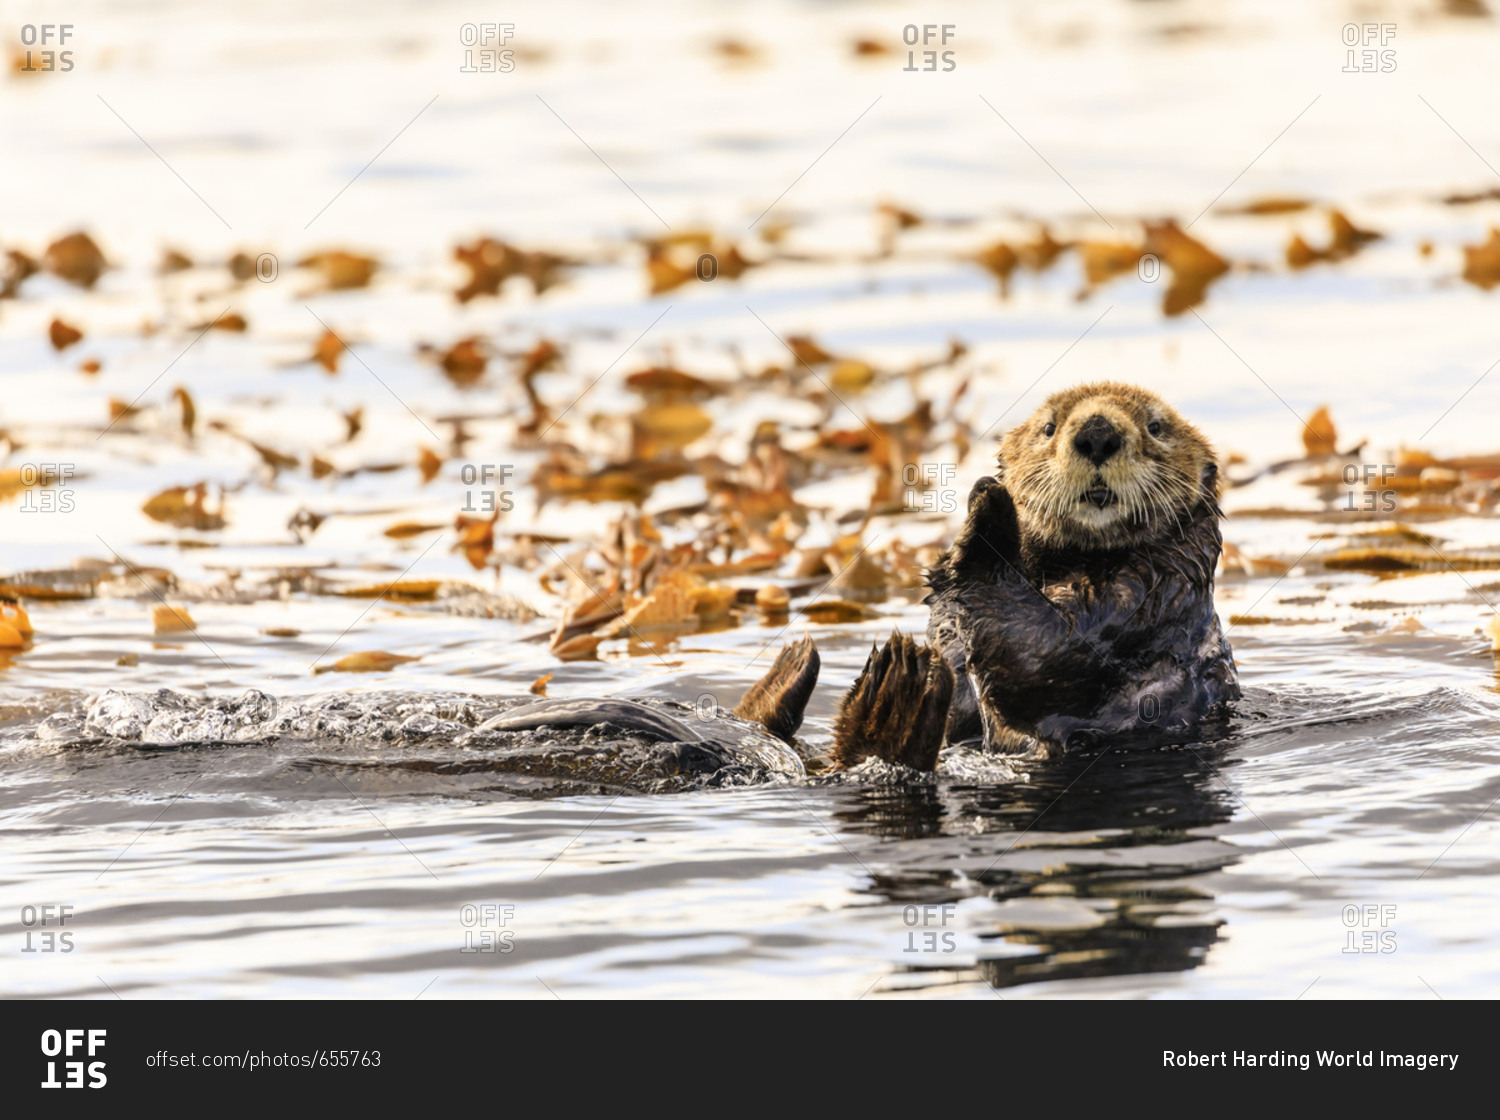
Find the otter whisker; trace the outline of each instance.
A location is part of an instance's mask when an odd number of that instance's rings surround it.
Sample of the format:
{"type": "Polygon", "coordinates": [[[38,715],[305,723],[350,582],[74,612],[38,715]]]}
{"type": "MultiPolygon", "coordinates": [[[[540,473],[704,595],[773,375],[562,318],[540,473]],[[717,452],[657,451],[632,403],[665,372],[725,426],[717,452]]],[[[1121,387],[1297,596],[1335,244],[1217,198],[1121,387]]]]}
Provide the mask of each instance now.
{"type": "Polygon", "coordinates": [[[1159,469],[1153,469],[1150,473],[1142,476],[1143,486],[1147,488],[1151,496],[1154,512],[1171,516],[1180,533],[1184,531],[1179,510],[1181,503],[1172,499],[1179,497],[1182,488],[1175,481],[1162,478],[1159,469]]]}

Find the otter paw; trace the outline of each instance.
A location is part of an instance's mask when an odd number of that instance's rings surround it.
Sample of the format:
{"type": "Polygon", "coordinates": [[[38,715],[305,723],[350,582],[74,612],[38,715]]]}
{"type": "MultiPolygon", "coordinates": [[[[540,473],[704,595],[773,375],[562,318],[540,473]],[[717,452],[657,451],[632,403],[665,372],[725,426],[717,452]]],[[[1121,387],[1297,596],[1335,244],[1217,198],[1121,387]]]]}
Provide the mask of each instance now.
{"type": "Polygon", "coordinates": [[[894,633],[884,647],[872,651],[859,677],[842,701],[835,725],[834,759],[840,766],[850,767],[871,756],[927,772],[936,768],[954,688],[953,672],[938,651],[899,633],[894,633]]]}
{"type": "Polygon", "coordinates": [[[966,520],[954,542],[954,554],[957,566],[966,571],[1019,570],[1021,565],[1021,534],[1014,501],[1003,484],[993,477],[985,476],[976,482],[969,495],[966,520]]]}
{"type": "Polygon", "coordinates": [[[820,667],[819,655],[811,637],[785,645],[769,671],[745,693],[735,711],[736,716],[761,724],[783,741],[790,742],[802,723],[804,712],[817,680],[820,667]]]}

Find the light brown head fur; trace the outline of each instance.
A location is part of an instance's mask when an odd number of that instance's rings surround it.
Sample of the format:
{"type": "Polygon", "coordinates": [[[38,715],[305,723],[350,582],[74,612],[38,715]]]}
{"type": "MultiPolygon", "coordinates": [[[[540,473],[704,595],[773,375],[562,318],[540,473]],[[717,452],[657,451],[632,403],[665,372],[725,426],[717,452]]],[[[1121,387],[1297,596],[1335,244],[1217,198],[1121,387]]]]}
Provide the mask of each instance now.
{"type": "Polygon", "coordinates": [[[1098,549],[1128,547],[1185,523],[1188,515],[1201,501],[1216,502],[1219,490],[1216,456],[1208,441],[1163,400],[1147,390],[1122,383],[1100,382],[1075,387],[1053,395],[1025,422],[1006,433],[999,450],[1000,478],[1015,502],[1023,535],[1053,546],[1098,549]]]}

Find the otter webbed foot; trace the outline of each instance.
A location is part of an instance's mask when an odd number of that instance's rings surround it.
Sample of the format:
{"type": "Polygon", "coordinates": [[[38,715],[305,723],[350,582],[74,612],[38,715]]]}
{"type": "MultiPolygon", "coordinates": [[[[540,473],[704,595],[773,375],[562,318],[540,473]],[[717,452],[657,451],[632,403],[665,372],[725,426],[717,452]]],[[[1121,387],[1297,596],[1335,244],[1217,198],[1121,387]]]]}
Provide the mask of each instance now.
{"type": "Polygon", "coordinates": [[[919,770],[934,770],[942,744],[954,688],[953,670],[936,650],[899,633],[894,633],[884,647],[872,651],[859,677],[842,701],[835,725],[834,759],[840,766],[850,767],[871,756],[919,770]]]}
{"type": "Polygon", "coordinates": [[[769,671],[746,691],[733,713],[741,718],[762,724],[774,735],[789,743],[801,725],[806,706],[816,684],[820,667],[819,655],[811,637],[786,644],[769,671]]]}

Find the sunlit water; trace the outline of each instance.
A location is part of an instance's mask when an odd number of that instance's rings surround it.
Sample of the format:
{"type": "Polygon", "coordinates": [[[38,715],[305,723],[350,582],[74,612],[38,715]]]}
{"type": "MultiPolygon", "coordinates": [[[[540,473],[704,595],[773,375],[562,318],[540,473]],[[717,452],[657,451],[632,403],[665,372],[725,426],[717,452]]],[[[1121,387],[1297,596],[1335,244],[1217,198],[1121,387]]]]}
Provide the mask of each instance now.
{"type": "MultiPolygon", "coordinates": [[[[464,7],[239,14],[164,5],[125,18],[77,6],[77,70],[5,83],[0,142],[29,172],[4,178],[2,244],[37,252],[50,238],[87,225],[119,266],[88,295],[43,275],[0,307],[0,417],[15,447],[7,461],[72,465],[76,509],[48,515],[0,505],[6,572],[110,561],[116,574],[97,598],[31,606],[37,643],[0,670],[0,923],[7,994],[98,996],[883,995],[1493,996],[1500,704],[1484,626],[1497,588],[1485,571],[1379,579],[1302,565],[1286,577],[1225,575],[1219,591],[1247,695],[1224,739],[1180,748],[1099,751],[967,780],[813,783],[657,796],[522,796],[443,738],[373,744],[140,747],[60,744],[35,736],[38,723],[110,688],[233,697],[255,688],[285,704],[343,688],[371,705],[399,690],[408,709],[516,697],[547,672],[550,696],[637,695],[732,706],[791,630],[756,623],[562,665],[548,652],[549,616],[520,622],[501,598],[393,606],[312,594],[285,570],[316,567],[329,577],[462,579],[548,614],[557,606],[520,567],[477,578],[447,539],[392,542],[381,531],[399,519],[447,523],[468,497],[461,461],[514,466],[516,509],[501,526],[587,541],[613,510],[564,504],[538,510],[526,484],[538,456],[511,446],[522,393],[503,373],[467,394],[446,383],[414,348],[483,333],[514,353],[547,336],[569,345],[568,369],[539,383],[559,410],[661,318],[577,408],[584,416],[633,408],[620,375],[659,360],[718,377],[787,359],[770,327],[897,369],[965,340],[971,353],[924,386],[939,401],[968,375],[982,441],[952,471],[957,496],[987,467],[993,437],[1062,385],[1106,375],[1156,388],[1250,468],[1299,454],[1298,421],[1323,402],[1372,463],[1403,442],[1442,452],[1492,451],[1494,387],[1483,381],[1447,413],[1494,359],[1493,298],[1458,281],[1461,245],[1479,242],[1500,205],[1441,206],[1442,194],[1494,185],[1479,152],[1500,151],[1500,124],[1482,111],[1497,35],[1490,24],[1395,7],[1397,72],[1349,75],[1340,29],[1358,16],[1340,6],[1098,3],[934,8],[682,5],[669,19],[591,6],[518,6],[513,74],[460,74],[464,7]],[[1146,215],[1191,220],[1234,180],[1223,202],[1290,193],[1340,205],[1387,238],[1341,266],[1289,275],[1278,255],[1290,231],[1324,237],[1317,212],[1268,219],[1204,215],[1192,231],[1226,254],[1270,267],[1226,276],[1194,315],[1164,321],[1158,288],[1128,276],[1080,301],[1077,260],[1017,280],[1003,303],[990,275],[953,259],[1045,216],[1060,235],[1108,236],[1146,215]],[[701,223],[751,244],[750,223],[796,179],[778,208],[801,220],[791,246],[809,256],[649,299],[628,238],[701,223]],[[451,244],[484,231],[588,259],[562,288],[455,306],[451,244]],[[232,287],[221,268],[157,279],[151,268],[167,243],[205,261],[271,248],[287,263],[318,247],[353,246],[383,258],[370,290],[318,295],[307,272],[232,287]],[[957,71],[902,74],[900,55],[856,63],[847,42],[913,23],[957,23],[957,71]],[[211,536],[175,533],[137,512],[149,494],[205,479],[232,487],[229,528],[211,536]],[[207,426],[214,418],[282,451],[324,453],[341,467],[406,464],[333,482],[262,473],[245,441],[207,426]],[[153,638],[148,595],[116,563],[173,571],[198,632],[153,638]],[[887,199],[954,222],[917,228],[880,261],[873,205],[887,199]],[[425,488],[410,464],[464,412],[475,441],[425,488]],[[358,648],[420,656],[390,675],[316,676],[311,669],[358,648]],[[336,378],[302,363],[320,331],[315,314],[356,345],[336,378]],[[72,952],[36,952],[46,931],[27,907],[67,905],[72,952]],[[197,399],[199,436],[183,440],[168,395],[180,383],[197,399]],[[57,314],[86,328],[86,341],[56,357],[44,335],[57,314]],[[143,418],[101,437],[109,398],[140,398],[143,418]],[[229,306],[251,321],[245,336],[191,329],[229,306]],[[759,60],[725,64],[708,48],[728,35],[758,46],[759,60]],[[331,516],[303,545],[284,526],[300,508],[331,516]],[[439,98],[356,180],[355,175],[435,93],[439,98]],[[365,429],[347,444],[339,413],[359,405],[365,429]],[[145,137],[204,201],[159,163],[118,117],[145,137]],[[97,379],[74,370],[90,354],[105,362],[97,379]]],[[[1332,547],[1356,528],[1287,472],[1230,494],[1226,537],[1252,554],[1298,562],[1321,533],[1332,547]],[[1266,507],[1327,508],[1321,519],[1233,515],[1266,507]]],[[[818,744],[874,639],[926,626],[920,603],[890,598],[872,623],[812,627],[824,668],[804,734],[818,744]]],[[[759,419],[816,424],[815,406],[757,394],[714,405],[718,453],[736,460],[759,419]]],[[[1446,550],[1496,544],[1492,520],[1424,522],[1446,550]]],[[[866,477],[820,484],[803,499],[843,511],[868,492],[866,477]]],[[[886,420],[912,406],[899,377],[854,404],[886,420]]],[[[871,527],[919,546],[940,536],[942,523],[910,518],[871,527]]],[[[649,510],[699,501],[696,481],[659,487],[649,510]]]]}

